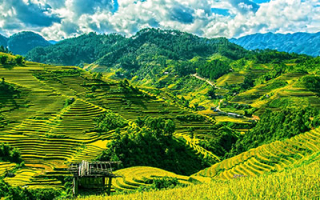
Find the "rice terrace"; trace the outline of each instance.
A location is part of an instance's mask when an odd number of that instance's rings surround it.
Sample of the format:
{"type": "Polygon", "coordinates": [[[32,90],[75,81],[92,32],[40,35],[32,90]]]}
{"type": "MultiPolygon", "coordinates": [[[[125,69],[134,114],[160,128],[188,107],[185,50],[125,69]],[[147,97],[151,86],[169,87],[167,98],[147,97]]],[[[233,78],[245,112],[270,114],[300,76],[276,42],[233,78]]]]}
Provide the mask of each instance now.
{"type": "Polygon", "coordinates": [[[320,199],[320,53],[319,2],[310,0],[289,2],[285,0],[196,1],[120,1],[91,1],[73,0],[51,1],[47,0],[11,1],[3,0],[0,4],[0,126],[0,200],[42,200],[77,199],[81,200],[120,199],[320,199]]]}

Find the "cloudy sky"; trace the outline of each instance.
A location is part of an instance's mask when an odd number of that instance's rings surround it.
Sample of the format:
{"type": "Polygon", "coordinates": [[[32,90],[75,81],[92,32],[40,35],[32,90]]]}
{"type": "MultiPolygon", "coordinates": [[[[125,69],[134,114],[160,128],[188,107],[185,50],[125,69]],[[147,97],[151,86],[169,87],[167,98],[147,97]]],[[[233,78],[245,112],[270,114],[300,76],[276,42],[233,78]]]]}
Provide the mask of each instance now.
{"type": "Polygon", "coordinates": [[[46,39],[55,40],[59,40],[77,35],[94,31],[100,33],[121,33],[129,36],[143,28],[152,27],[167,29],[176,29],[207,37],[238,37],[259,32],[264,33],[269,32],[282,33],[305,32],[320,32],[320,0],[0,0],[0,34],[7,36],[22,30],[28,30],[37,32],[43,35],[46,39]]]}

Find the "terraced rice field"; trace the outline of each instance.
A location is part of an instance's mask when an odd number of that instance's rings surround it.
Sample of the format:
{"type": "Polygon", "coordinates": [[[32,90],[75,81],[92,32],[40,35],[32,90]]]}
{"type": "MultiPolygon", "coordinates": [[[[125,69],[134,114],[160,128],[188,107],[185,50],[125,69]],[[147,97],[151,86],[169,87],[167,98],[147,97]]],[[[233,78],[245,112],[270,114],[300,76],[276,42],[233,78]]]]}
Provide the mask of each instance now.
{"type": "Polygon", "coordinates": [[[16,167],[16,164],[15,163],[5,162],[0,162],[0,177],[4,176],[5,174],[6,176],[6,172],[9,171],[10,171],[16,167]]]}
{"type": "Polygon", "coordinates": [[[302,73],[289,73],[283,75],[268,83],[259,85],[245,92],[241,93],[233,98],[232,102],[244,104],[249,104],[254,107],[258,108],[262,108],[266,106],[270,102],[275,99],[288,98],[286,97],[306,99],[312,106],[316,107],[320,107],[319,102],[319,97],[315,93],[310,91],[304,87],[298,84],[298,79],[306,75],[302,73]],[[283,81],[287,82],[287,85],[273,89],[272,84],[276,81],[283,81]],[[264,98],[268,95],[269,97],[264,98]]]}
{"type": "Polygon", "coordinates": [[[177,175],[177,174],[163,170],[158,168],[148,167],[132,167],[120,170],[114,172],[117,176],[121,176],[119,178],[113,179],[113,183],[112,183],[114,188],[121,191],[132,190],[136,189],[140,187],[146,187],[150,186],[150,185],[154,179],[157,179],[165,177],[177,178],[179,182],[186,185],[190,185],[196,182],[208,182],[212,179],[208,178],[204,178],[198,177],[177,175]]]}
{"type": "Polygon", "coordinates": [[[232,72],[234,73],[230,73],[223,76],[218,79],[217,80],[217,86],[225,86],[226,84],[230,85],[234,84],[238,84],[243,83],[243,82],[245,78],[245,74],[243,74],[236,72],[232,72]]]}
{"type": "Polygon", "coordinates": [[[283,141],[278,141],[268,144],[263,145],[257,148],[252,149],[239,155],[216,164],[211,167],[201,171],[195,175],[207,177],[214,177],[220,179],[231,179],[240,176],[257,176],[272,171],[280,171],[286,168],[304,161],[316,154],[319,156],[320,148],[320,128],[304,133],[283,141]]]}
{"type": "Polygon", "coordinates": [[[146,192],[138,192],[131,194],[126,194],[114,195],[109,197],[103,196],[91,196],[81,197],[78,199],[85,200],[124,200],[128,199],[143,200],[168,199],[200,200],[207,199],[215,199],[219,200],[232,199],[319,199],[320,185],[319,178],[320,180],[320,161],[319,158],[313,162],[296,167],[298,168],[287,169],[281,172],[267,174],[257,177],[246,177],[224,180],[213,180],[209,183],[198,185],[193,185],[183,188],[177,188],[157,191],[157,190],[146,192]]]}
{"type": "MultiPolygon", "coordinates": [[[[6,179],[9,184],[30,187],[62,187],[57,177],[70,175],[66,170],[69,163],[95,159],[106,147],[107,143],[112,140],[113,131],[101,134],[94,131],[96,117],[109,110],[119,114],[131,122],[140,117],[148,116],[172,119],[176,122],[177,134],[182,133],[188,134],[189,127],[194,127],[197,134],[205,135],[211,129],[212,123],[209,119],[202,122],[191,122],[187,123],[176,120],[176,116],[191,112],[167,103],[163,100],[152,97],[143,93],[123,91],[118,83],[111,81],[103,82],[99,80],[93,80],[89,73],[82,71],[77,75],[72,74],[61,76],[55,76],[63,71],[80,70],[74,67],[60,67],[27,62],[26,66],[17,66],[12,69],[6,69],[0,66],[0,73],[7,83],[13,84],[20,91],[20,95],[12,96],[0,96],[0,114],[4,116],[5,122],[0,128],[0,141],[19,149],[26,166],[17,172],[16,177],[6,179]],[[65,105],[68,99],[75,99],[71,105],[65,105]],[[98,87],[95,93],[91,91],[92,86],[98,87]]],[[[15,164],[6,163],[0,169],[0,175],[4,173],[5,165],[10,172],[15,164]]]]}

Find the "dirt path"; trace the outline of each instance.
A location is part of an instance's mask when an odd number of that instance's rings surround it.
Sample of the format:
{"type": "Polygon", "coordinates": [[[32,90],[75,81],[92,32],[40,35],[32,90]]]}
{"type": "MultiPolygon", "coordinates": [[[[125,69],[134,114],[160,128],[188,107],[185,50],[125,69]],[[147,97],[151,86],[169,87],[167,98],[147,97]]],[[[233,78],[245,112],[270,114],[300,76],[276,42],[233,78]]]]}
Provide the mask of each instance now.
{"type": "Polygon", "coordinates": [[[198,79],[204,81],[205,81],[210,85],[213,87],[215,87],[217,89],[221,89],[214,84],[214,83],[209,80],[199,76],[197,74],[193,74],[190,76],[193,76],[198,79]]]}

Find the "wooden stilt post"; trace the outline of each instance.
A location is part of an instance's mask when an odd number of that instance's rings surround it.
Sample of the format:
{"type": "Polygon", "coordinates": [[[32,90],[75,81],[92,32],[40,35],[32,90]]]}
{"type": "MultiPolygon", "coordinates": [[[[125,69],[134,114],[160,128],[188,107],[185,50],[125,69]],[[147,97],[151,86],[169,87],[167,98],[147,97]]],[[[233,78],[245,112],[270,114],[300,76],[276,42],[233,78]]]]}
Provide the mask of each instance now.
{"type": "Polygon", "coordinates": [[[110,175],[109,177],[108,180],[109,178],[108,183],[107,189],[107,193],[110,197],[111,192],[112,178],[110,175]]]}
{"type": "Polygon", "coordinates": [[[102,177],[102,188],[105,189],[105,177],[102,177]]]}
{"type": "Polygon", "coordinates": [[[78,193],[78,189],[79,185],[78,177],[76,176],[74,176],[73,181],[73,196],[76,197],[78,193]]]}

